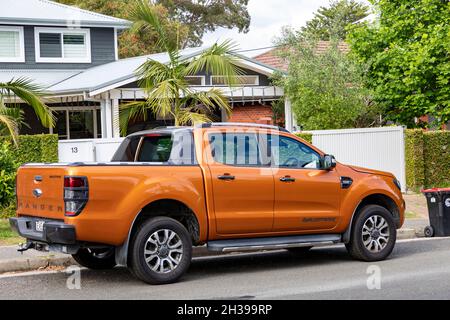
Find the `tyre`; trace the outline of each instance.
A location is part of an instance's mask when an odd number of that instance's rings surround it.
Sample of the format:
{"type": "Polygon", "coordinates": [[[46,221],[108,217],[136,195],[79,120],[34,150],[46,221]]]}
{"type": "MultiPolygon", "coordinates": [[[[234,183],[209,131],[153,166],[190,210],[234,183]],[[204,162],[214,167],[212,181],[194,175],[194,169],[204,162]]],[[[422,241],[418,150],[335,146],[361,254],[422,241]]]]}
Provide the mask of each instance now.
{"type": "Polygon", "coordinates": [[[299,247],[287,248],[288,252],[294,255],[303,255],[308,253],[312,248],[311,246],[307,247],[299,247]]]}
{"type": "Polygon", "coordinates": [[[397,230],[396,225],[391,213],[383,207],[376,205],[368,205],[362,209],[357,216],[352,228],[350,242],[346,246],[349,253],[355,259],[369,262],[385,260],[390,255],[395,245],[397,230]]]}
{"type": "Polygon", "coordinates": [[[173,283],[179,280],[183,276],[190,266],[192,254],[192,242],[190,234],[182,224],[173,219],[165,217],[157,217],[148,220],[143,223],[134,234],[130,249],[130,264],[132,272],[139,279],[147,283],[156,285],[173,283]]]}
{"type": "Polygon", "coordinates": [[[114,248],[102,249],[96,249],[82,248],[77,253],[72,255],[75,261],[82,266],[89,268],[89,269],[100,270],[112,269],[116,266],[115,257],[115,252],[114,248]]]}
{"type": "Polygon", "coordinates": [[[425,226],[424,233],[425,237],[430,238],[434,237],[435,232],[434,231],[433,227],[431,226],[427,226],[426,228],[425,226]]]}

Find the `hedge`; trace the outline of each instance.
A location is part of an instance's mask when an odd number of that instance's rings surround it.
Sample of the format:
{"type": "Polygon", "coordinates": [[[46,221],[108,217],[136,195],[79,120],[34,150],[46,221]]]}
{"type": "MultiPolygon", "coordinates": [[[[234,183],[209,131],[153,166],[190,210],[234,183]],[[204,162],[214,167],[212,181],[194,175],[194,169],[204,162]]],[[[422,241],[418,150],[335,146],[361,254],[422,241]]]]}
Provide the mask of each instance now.
{"type": "Polygon", "coordinates": [[[305,140],[310,143],[312,143],[312,134],[308,133],[296,133],[297,136],[305,140]]]}
{"type": "Polygon", "coordinates": [[[431,132],[424,134],[424,158],[425,186],[426,188],[433,187],[446,187],[450,186],[450,131],[443,131],[441,132],[431,132]]]}
{"type": "MultiPolygon", "coordinates": [[[[10,145],[8,149],[7,149],[14,159],[16,167],[26,163],[51,163],[58,162],[58,135],[38,135],[28,136],[24,136],[19,136],[18,141],[18,146],[10,145]]],[[[2,202],[7,204],[2,208],[0,205],[0,219],[6,218],[15,215],[15,200],[12,194],[7,200],[2,202]]],[[[10,137],[0,137],[0,143],[10,143],[10,137]]],[[[15,168],[8,170],[10,175],[15,176],[15,168]]]]}
{"type": "Polygon", "coordinates": [[[443,187],[450,186],[450,131],[441,131],[425,132],[422,130],[406,130],[405,140],[406,173],[407,187],[412,190],[418,191],[422,188],[443,187]]]}
{"type": "MultiPolygon", "coordinates": [[[[58,135],[24,135],[19,137],[17,147],[13,146],[12,145],[11,150],[18,164],[21,165],[27,163],[51,163],[58,162],[58,135]]],[[[0,142],[10,141],[10,137],[0,137],[0,142]]]]}
{"type": "Polygon", "coordinates": [[[405,130],[405,148],[406,170],[406,181],[407,187],[416,191],[421,188],[425,185],[424,156],[424,147],[423,130],[420,129],[416,130],[405,130]]]}

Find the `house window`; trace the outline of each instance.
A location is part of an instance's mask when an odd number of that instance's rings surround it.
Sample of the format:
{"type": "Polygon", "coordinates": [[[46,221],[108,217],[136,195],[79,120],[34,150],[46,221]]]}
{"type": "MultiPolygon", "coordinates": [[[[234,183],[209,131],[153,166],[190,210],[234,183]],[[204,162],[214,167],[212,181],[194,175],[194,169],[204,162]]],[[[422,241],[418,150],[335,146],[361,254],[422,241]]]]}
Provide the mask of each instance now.
{"type": "MultiPolygon", "coordinates": [[[[257,75],[246,75],[244,76],[239,76],[238,78],[237,85],[246,86],[258,86],[259,84],[259,76],[257,75]]],[[[211,76],[211,84],[215,86],[223,86],[227,85],[227,80],[225,76],[211,76]]]]}
{"type": "Polygon", "coordinates": [[[52,109],[56,118],[56,126],[48,131],[52,134],[58,134],[60,140],[83,139],[92,139],[101,138],[101,116],[100,107],[52,107],[52,109]]]}
{"type": "Polygon", "coordinates": [[[23,27],[0,27],[0,62],[25,62],[24,47],[24,32],[23,27]]]}
{"type": "Polygon", "coordinates": [[[75,30],[67,29],[45,28],[35,28],[36,58],[36,62],[49,63],[91,63],[91,58],[90,29],[79,29],[75,30]]]}
{"type": "Polygon", "coordinates": [[[205,80],[205,76],[188,76],[184,79],[190,84],[188,85],[195,86],[204,86],[206,81],[205,80]]]}

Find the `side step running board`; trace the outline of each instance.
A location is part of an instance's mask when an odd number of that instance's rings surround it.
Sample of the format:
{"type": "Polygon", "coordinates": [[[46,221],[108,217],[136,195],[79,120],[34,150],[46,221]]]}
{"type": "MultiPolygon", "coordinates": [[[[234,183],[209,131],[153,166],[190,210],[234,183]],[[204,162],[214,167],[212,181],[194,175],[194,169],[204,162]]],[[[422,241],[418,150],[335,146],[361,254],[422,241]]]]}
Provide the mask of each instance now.
{"type": "Polygon", "coordinates": [[[343,240],[341,234],[323,234],[319,235],[309,235],[262,238],[242,239],[208,241],[207,247],[209,251],[218,252],[254,251],[259,250],[272,250],[297,247],[320,246],[324,246],[339,243],[343,240]]]}

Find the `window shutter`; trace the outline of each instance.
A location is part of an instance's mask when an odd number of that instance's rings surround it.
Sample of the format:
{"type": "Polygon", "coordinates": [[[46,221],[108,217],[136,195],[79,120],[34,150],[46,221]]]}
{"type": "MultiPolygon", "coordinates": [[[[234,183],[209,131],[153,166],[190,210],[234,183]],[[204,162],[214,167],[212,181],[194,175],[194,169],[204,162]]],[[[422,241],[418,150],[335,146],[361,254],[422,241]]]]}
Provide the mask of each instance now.
{"type": "Polygon", "coordinates": [[[7,58],[16,58],[20,56],[20,37],[19,32],[13,31],[1,31],[0,29],[0,57],[7,58]]]}
{"type": "Polygon", "coordinates": [[[61,58],[62,56],[61,39],[61,34],[57,33],[40,33],[39,35],[40,47],[40,57],[47,58],[61,58]]]}
{"type": "Polygon", "coordinates": [[[87,49],[86,45],[85,36],[83,35],[75,35],[65,34],[64,37],[64,57],[67,58],[85,58],[87,55],[87,49]]]}

